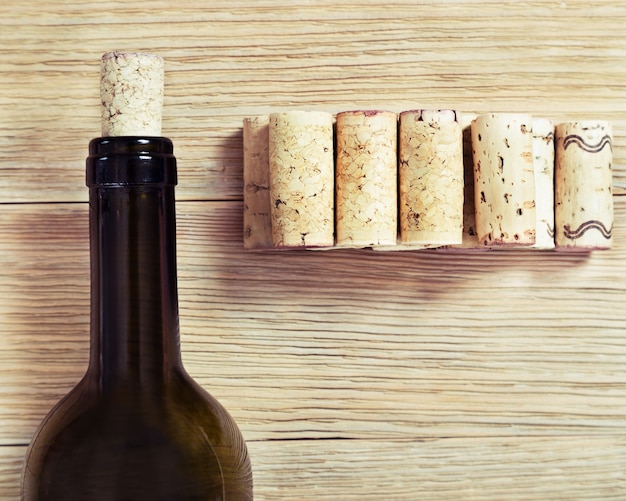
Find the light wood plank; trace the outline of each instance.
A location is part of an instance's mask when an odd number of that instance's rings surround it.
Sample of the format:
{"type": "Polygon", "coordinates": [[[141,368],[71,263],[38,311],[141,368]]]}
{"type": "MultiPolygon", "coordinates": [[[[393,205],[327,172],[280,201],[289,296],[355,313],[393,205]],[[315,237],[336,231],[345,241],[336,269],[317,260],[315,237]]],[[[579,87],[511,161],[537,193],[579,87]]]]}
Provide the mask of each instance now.
{"type": "Polygon", "coordinates": [[[256,468],[256,499],[279,500],[332,500],[361,501],[387,499],[396,501],[433,500],[541,500],[568,501],[585,499],[602,501],[624,499],[623,457],[626,450],[625,440],[602,437],[545,437],[501,438],[486,437],[478,439],[465,438],[395,441],[330,440],[302,442],[257,442],[250,444],[251,456],[256,468]]]}
{"type": "Polygon", "coordinates": [[[7,500],[15,500],[20,499],[20,482],[23,460],[26,450],[26,446],[20,445],[18,446],[6,446],[0,447],[0,499],[7,500]]]}
{"type": "Polygon", "coordinates": [[[608,500],[624,498],[626,399],[624,320],[626,286],[621,279],[626,259],[626,87],[625,2],[460,0],[433,1],[234,0],[137,3],[79,0],[38,3],[16,0],[0,7],[0,452],[0,499],[18,499],[21,466],[26,444],[43,415],[84,374],[88,345],[88,252],[84,163],[88,140],[99,133],[98,62],[102,52],[118,48],[158,51],[168,64],[164,130],[174,141],[179,164],[179,269],[183,356],[190,373],[230,409],[248,440],[255,472],[256,499],[608,500]],[[437,252],[375,253],[370,251],[290,252],[245,252],[242,248],[242,118],[287,109],[343,110],[377,108],[399,111],[422,107],[450,107],[472,112],[513,111],[560,119],[602,118],[613,121],[616,205],[615,249],[581,256],[548,252],[437,252]]]}
{"type": "MultiPolygon", "coordinates": [[[[465,499],[470,500],[494,500],[510,499],[528,501],[549,499],[555,501],[590,500],[606,501],[623,499],[625,484],[623,459],[626,455],[626,442],[624,438],[588,436],[566,437],[501,437],[395,440],[359,440],[261,441],[248,443],[254,470],[255,496],[256,501],[285,500],[329,500],[362,501],[386,499],[397,501],[465,499]]],[[[20,474],[25,447],[0,447],[0,499],[18,499],[20,474]]]]}
{"type": "Polygon", "coordinates": [[[241,199],[242,187],[242,118],[285,109],[318,109],[335,112],[356,108],[387,108],[394,112],[419,107],[451,107],[471,112],[522,111],[557,119],[603,118],[615,122],[616,189],[625,187],[626,99],[624,56],[626,39],[620,36],[626,17],[626,4],[609,0],[594,2],[592,15],[587,1],[550,2],[430,1],[416,6],[414,1],[377,2],[345,1],[260,2],[248,0],[214,2],[184,1],[146,9],[132,2],[87,1],[51,2],[33,9],[30,1],[10,2],[2,8],[0,59],[0,201],[86,201],[83,169],[88,139],[99,135],[98,66],[101,53],[118,47],[157,51],[167,59],[166,98],[163,131],[174,139],[182,173],[180,199],[241,199]]]}
{"type": "MultiPolygon", "coordinates": [[[[393,254],[357,251],[253,253],[241,249],[241,203],[188,202],[179,204],[179,268],[184,358],[189,371],[231,409],[250,440],[328,438],[401,438],[418,434],[428,437],[562,435],[623,433],[626,420],[626,387],[623,376],[626,348],[623,334],[624,285],[615,279],[616,264],[623,262],[626,204],[619,198],[615,250],[587,255],[532,252],[445,253],[426,250],[393,254]]],[[[0,246],[0,310],[4,332],[1,343],[0,443],[26,443],[37,423],[53,403],[75,383],[84,370],[87,356],[88,286],[85,204],[0,206],[4,226],[0,246]]]]}

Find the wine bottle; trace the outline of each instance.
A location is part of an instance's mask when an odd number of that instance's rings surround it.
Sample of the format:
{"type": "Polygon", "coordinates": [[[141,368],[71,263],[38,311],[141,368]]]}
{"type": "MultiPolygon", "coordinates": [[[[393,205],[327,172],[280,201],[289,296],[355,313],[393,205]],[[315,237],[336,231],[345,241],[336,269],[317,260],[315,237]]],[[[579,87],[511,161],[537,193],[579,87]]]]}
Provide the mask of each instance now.
{"type": "Polygon", "coordinates": [[[252,474],[245,441],[233,419],[219,402],[202,389],[185,371],[180,354],[176,264],[174,185],[178,181],[172,140],[159,136],[106,136],[90,141],[86,176],[89,190],[90,253],[91,263],[91,328],[89,364],[84,377],[70,393],[58,403],[43,421],[28,449],[23,476],[23,500],[60,501],[160,501],[210,500],[243,501],[252,499],[252,474]]]}

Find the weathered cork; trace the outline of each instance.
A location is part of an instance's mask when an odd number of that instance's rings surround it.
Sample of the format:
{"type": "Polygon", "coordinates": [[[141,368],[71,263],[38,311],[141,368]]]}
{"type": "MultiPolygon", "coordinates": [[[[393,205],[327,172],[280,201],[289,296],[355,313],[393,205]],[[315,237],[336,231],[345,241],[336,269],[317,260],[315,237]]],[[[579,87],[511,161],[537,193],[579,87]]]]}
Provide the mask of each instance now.
{"type": "Polygon", "coordinates": [[[363,247],[382,245],[396,245],[397,238],[397,114],[392,112],[360,110],[342,112],[337,115],[336,124],[337,151],[336,158],[336,229],[338,246],[363,247]]]}
{"type": "Polygon", "coordinates": [[[312,111],[291,111],[280,113],[271,113],[269,120],[269,175],[272,239],[274,247],[317,247],[332,246],[334,242],[334,172],[333,149],[333,117],[331,113],[312,111]]]}
{"type": "Polygon", "coordinates": [[[536,241],[532,248],[537,249],[553,249],[555,245],[554,220],[554,166],[555,156],[554,133],[554,125],[551,120],[543,118],[533,118],[532,126],[533,134],[533,150],[536,198],[536,241]]]}
{"type": "Polygon", "coordinates": [[[464,179],[462,127],[457,120],[457,112],[450,110],[414,110],[401,113],[399,128],[399,177],[400,243],[428,247],[462,244],[463,231],[464,179]]]}
{"type": "Polygon", "coordinates": [[[152,54],[129,52],[109,52],[102,55],[101,66],[102,136],[161,136],[162,113],[164,89],[164,61],[160,56],[152,54]]]}
{"type": "Polygon", "coordinates": [[[607,249],[611,248],[614,217],[612,182],[612,125],[607,121],[585,121],[560,123],[556,128],[555,205],[556,245],[558,250],[590,250],[607,249]]]}
{"type": "Polygon", "coordinates": [[[474,169],[476,219],[476,227],[479,244],[485,246],[529,246],[535,244],[536,234],[536,212],[533,151],[532,116],[523,114],[487,114],[476,117],[471,126],[474,169]]]}
{"type": "Polygon", "coordinates": [[[269,116],[260,116],[258,117],[248,117],[243,120],[243,179],[244,187],[243,198],[244,202],[243,215],[243,222],[244,230],[243,241],[245,249],[263,249],[272,247],[271,215],[270,204],[269,175],[269,116]]]}

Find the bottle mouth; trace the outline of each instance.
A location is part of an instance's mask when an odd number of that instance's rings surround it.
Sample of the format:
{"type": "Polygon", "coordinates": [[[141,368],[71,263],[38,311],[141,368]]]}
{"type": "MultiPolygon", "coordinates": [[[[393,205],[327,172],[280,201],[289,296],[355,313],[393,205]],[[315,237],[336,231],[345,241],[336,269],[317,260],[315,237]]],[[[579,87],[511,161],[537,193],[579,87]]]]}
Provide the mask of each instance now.
{"type": "Polygon", "coordinates": [[[177,185],[177,177],[176,161],[173,151],[173,143],[169,138],[153,136],[113,136],[92,139],[89,144],[89,155],[86,161],[86,183],[88,187],[97,186],[168,185],[177,185]]]}

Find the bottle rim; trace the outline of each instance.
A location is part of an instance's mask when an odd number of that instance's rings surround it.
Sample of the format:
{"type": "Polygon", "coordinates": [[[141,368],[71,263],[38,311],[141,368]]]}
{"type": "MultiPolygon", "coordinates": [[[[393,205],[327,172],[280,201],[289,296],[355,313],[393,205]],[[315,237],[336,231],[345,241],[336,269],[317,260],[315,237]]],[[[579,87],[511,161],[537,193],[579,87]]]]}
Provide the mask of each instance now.
{"type": "Polygon", "coordinates": [[[153,136],[112,136],[92,139],[89,144],[89,155],[86,161],[86,184],[90,187],[104,186],[165,185],[177,185],[177,178],[176,159],[173,153],[173,143],[169,138],[153,136]]]}

